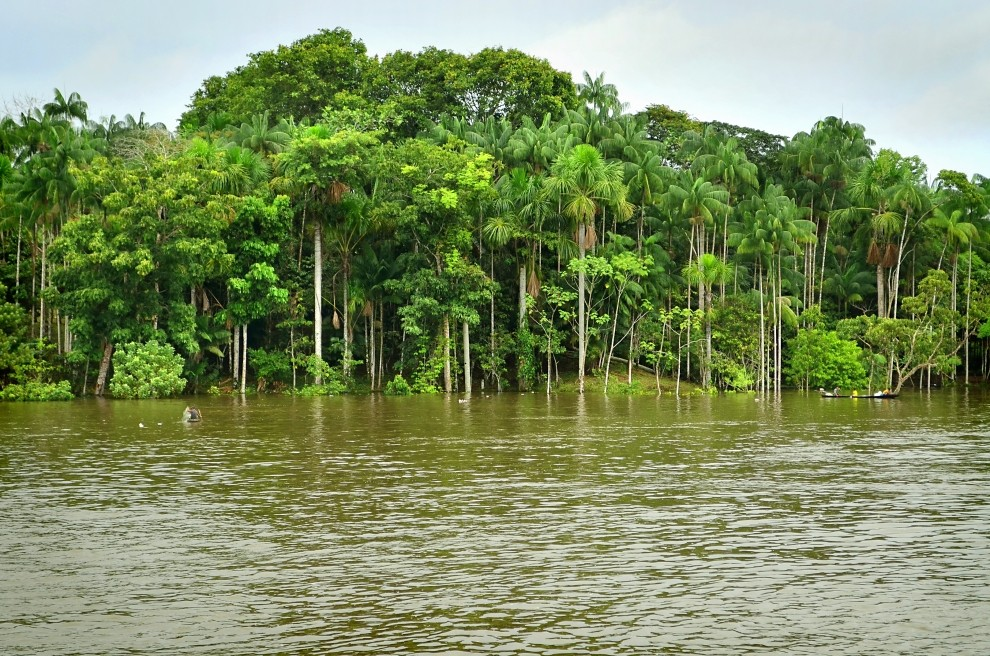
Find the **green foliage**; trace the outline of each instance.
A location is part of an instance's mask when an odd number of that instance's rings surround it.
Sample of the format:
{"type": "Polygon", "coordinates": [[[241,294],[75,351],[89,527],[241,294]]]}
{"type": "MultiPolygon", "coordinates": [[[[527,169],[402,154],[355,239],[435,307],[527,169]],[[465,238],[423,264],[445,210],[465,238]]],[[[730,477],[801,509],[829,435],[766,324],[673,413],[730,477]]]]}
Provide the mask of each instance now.
{"type": "Polygon", "coordinates": [[[384,394],[390,396],[405,396],[413,394],[413,389],[404,378],[401,374],[396,374],[392,380],[386,383],[384,390],[384,394]]]}
{"type": "Polygon", "coordinates": [[[305,358],[305,370],[310,377],[315,379],[319,377],[323,382],[319,384],[312,384],[304,386],[295,392],[299,396],[331,396],[345,394],[348,390],[348,386],[341,371],[332,367],[325,361],[314,354],[305,358]]]}
{"type": "Polygon", "coordinates": [[[790,382],[804,389],[825,388],[857,388],[867,384],[867,373],[863,363],[863,351],[855,342],[840,338],[836,332],[813,329],[802,329],[788,343],[789,356],[784,370],[790,382]]]}
{"type": "Polygon", "coordinates": [[[69,381],[64,380],[54,383],[48,383],[33,381],[20,384],[11,384],[0,389],[0,400],[9,401],[57,401],[70,400],[74,398],[69,381]]]}
{"type": "Polygon", "coordinates": [[[517,383],[520,389],[528,389],[536,380],[539,371],[537,358],[535,356],[536,351],[541,345],[534,334],[529,329],[527,325],[514,335],[514,353],[518,363],[517,372],[518,379],[517,383]]]}
{"type": "Polygon", "coordinates": [[[290,382],[292,375],[292,364],[289,355],[283,351],[268,351],[264,349],[249,349],[249,355],[248,362],[259,380],[263,379],[269,382],[290,382]]]}
{"type": "Polygon", "coordinates": [[[739,391],[751,389],[755,383],[755,377],[740,361],[722,353],[716,352],[712,355],[711,369],[713,382],[718,389],[739,391]]]}
{"type": "Polygon", "coordinates": [[[114,374],[109,387],[111,394],[119,398],[158,398],[174,396],[182,392],[187,382],[181,377],[183,366],[182,358],[176,354],[172,346],[152,340],[146,343],[131,342],[120,346],[113,355],[114,374]]]}
{"type": "Polygon", "coordinates": [[[435,394],[441,392],[436,382],[441,378],[444,368],[444,345],[441,341],[431,353],[429,357],[421,360],[413,373],[412,388],[415,394],[435,394]]]}

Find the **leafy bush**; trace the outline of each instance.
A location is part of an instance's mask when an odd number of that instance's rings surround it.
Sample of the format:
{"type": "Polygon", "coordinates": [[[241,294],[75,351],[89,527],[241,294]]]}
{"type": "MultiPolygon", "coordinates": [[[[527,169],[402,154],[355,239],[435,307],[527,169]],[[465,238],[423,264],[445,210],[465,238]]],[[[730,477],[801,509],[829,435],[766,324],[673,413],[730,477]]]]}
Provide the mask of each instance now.
{"type": "Polygon", "coordinates": [[[69,382],[64,380],[56,383],[28,382],[23,384],[12,384],[0,389],[0,399],[8,401],[55,401],[70,400],[74,398],[69,382]]]}
{"type": "Polygon", "coordinates": [[[394,378],[385,385],[384,392],[385,395],[394,396],[404,396],[411,395],[413,392],[412,388],[401,374],[396,374],[394,378]]]}
{"type": "Polygon", "coordinates": [[[785,372],[789,381],[802,388],[811,389],[822,387],[830,389],[836,386],[846,388],[854,388],[864,385],[867,379],[862,350],[856,343],[842,338],[834,331],[809,330],[801,329],[796,337],[788,341],[788,351],[790,356],[785,366],[785,372]]]}
{"type": "Polygon", "coordinates": [[[249,349],[249,366],[255,371],[257,378],[272,382],[291,382],[292,376],[292,363],[288,354],[283,351],[267,351],[263,349],[249,349]]]}
{"type": "Polygon", "coordinates": [[[123,345],[114,353],[113,359],[114,373],[109,388],[112,395],[119,398],[159,398],[172,396],[182,392],[186,385],[186,380],[182,378],[183,360],[174,350],[172,346],[152,340],[146,343],[131,342],[123,345]]]}
{"type": "Polygon", "coordinates": [[[327,396],[343,394],[349,389],[340,370],[332,368],[326,361],[311,354],[305,361],[305,367],[308,374],[315,377],[319,375],[323,382],[319,384],[313,384],[307,385],[293,392],[300,396],[327,396]]]}

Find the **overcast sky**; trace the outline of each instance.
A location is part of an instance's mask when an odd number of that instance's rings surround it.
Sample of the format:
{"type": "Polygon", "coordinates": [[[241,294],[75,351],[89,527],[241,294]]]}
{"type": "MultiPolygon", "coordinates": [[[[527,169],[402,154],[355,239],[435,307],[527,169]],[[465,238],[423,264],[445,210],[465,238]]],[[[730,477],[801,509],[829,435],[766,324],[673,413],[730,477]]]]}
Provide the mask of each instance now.
{"type": "Polygon", "coordinates": [[[417,2],[410,0],[172,0],[168,2],[36,0],[4,3],[5,60],[0,69],[0,107],[14,108],[24,99],[51,100],[54,88],[78,93],[89,103],[91,117],[144,113],[174,129],[192,94],[209,75],[221,75],[246,62],[246,54],[277,48],[325,28],[346,27],[374,54],[436,46],[468,54],[490,46],[522,49],[581,79],[582,72],[604,73],[633,111],[651,104],[665,104],[703,120],[719,120],[787,136],[810,129],[816,120],[833,114],[864,125],[876,145],[923,158],[932,177],[943,167],[990,176],[990,4],[982,0],[837,0],[810,2],[803,0],[526,0],[417,2]]]}

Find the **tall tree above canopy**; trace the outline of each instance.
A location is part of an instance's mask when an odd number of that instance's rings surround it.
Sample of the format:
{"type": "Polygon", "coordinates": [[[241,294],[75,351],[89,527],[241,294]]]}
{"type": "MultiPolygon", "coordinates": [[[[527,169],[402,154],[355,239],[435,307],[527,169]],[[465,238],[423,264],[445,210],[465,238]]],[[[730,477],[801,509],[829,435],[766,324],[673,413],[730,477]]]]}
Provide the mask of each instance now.
{"type": "Polygon", "coordinates": [[[336,94],[361,89],[367,68],[372,65],[364,44],[345,29],[339,28],[332,30],[324,30],[277,49],[251,54],[248,63],[221,77],[212,75],[193,95],[189,110],[180,118],[182,128],[205,125],[210,114],[228,113],[234,124],[250,122],[252,116],[268,110],[273,117],[318,120],[326,106],[332,105],[336,94]]]}
{"type": "Polygon", "coordinates": [[[188,130],[205,125],[211,115],[227,114],[234,125],[249,122],[253,116],[268,110],[273,118],[319,121],[324,110],[346,108],[383,109],[397,118],[399,136],[414,136],[447,115],[472,121],[506,118],[517,126],[524,116],[561,115],[578,104],[571,75],[554,69],[548,62],[515,49],[487,48],[469,56],[429,46],[417,54],[399,50],[380,59],[369,57],[364,44],[344,28],[322,31],[277,49],[250,55],[248,63],[223,76],[211,76],[193,96],[189,109],[180,120],[181,129],[188,130]]]}
{"type": "Polygon", "coordinates": [[[468,58],[469,87],[462,100],[468,119],[483,120],[489,117],[504,118],[519,126],[523,116],[537,117],[548,113],[554,116],[560,116],[576,105],[575,89],[570,74],[555,70],[545,59],[539,59],[515,49],[486,48],[468,58]]]}

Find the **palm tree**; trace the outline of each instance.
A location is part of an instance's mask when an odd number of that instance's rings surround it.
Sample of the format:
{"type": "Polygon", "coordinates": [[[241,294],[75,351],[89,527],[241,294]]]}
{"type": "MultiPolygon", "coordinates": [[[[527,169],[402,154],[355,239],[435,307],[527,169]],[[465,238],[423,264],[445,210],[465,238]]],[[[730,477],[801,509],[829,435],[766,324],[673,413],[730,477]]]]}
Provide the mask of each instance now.
{"type": "Polygon", "coordinates": [[[326,235],[340,261],[340,270],[343,278],[342,282],[343,298],[342,306],[343,312],[343,339],[344,343],[343,372],[345,378],[349,377],[352,358],[353,330],[350,297],[352,262],[361,244],[373,228],[370,212],[375,199],[364,194],[362,190],[352,190],[345,193],[339,201],[335,218],[327,226],[326,235]]]}
{"type": "Polygon", "coordinates": [[[811,222],[801,218],[801,211],[779,185],[766,185],[762,194],[753,196],[742,204],[744,223],[730,238],[730,245],[737,246],[739,255],[751,259],[756,263],[760,312],[760,348],[761,352],[760,381],[764,392],[769,392],[771,379],[776,393],[781,390],[782,375],[783,317],[789,313],[789,303],[783,296],[784,267],[785,261],[790,255],[799,251],[801,235],[813,233],[813,226],[811,222]],[[772,336],[771,349],[765,347],[766,327],[764,282],[769,288],[773,302],[770,306],[772,336]]]}
{"type": "Polygon", "coordinates": [[[522,118],[522,124],[511,137],[507,150],[507,161],[516,163],[535,173],[540,173],[550,168],[557,157],[571,148],[576,141],[565,122],[553,123],[550,114],[546,114],[539,126],[528,116],[522,118]]]}
{"type": "Polygon", "coordinates": [[[677,181],[669,185],[662,201],[669,211],[677,214],[688,222],[691,228],[691,234],[689,260],[693,260],[699,255],[705,252],[706,242],[706,226],[714,223],[715,216],[720,216],[728,211],[728,190],[690,171],[682,171],[677,181]]]}
{"type": "Polygon", "coordinates": [[[919,164],[915,158],[904,158],[894,151],[884,149],[873,159],[868,161],[856,175],[849,187],[849,194],[855,206],[834,212],[840,220],[850,223],[863,219],[864,232],[869,235],[868,263],[876,267],[877,287],[877,314],[879,318],[896,315],[897,292],[899,283],[899,268],[909,234],[931,209],[931,201],[929,193],[920,180],[919,164]],[[893,270],[888,281],[887,270],[893,270]]]}
{"type": "Polygon", "coordinates": [[[249,149],[266,157],[282,152],[287,148],[292,136],[288,124],[283,118],[272,127],[267,109],[264,113],[252,115],[250,123],[242,123],[232,140],[240,146],[249,149]]]}
{"type": "Polygon", "coordinates": [[[75,92],[70,93],[68,97],[64,96],[62,92],[57,88],[53,91],[55,96],[53,100],[43,106],[42,110],[46,116],[69,123],[76,119],[81,125],[87,121],[88,104],[75,92]]]}
{"type": "MultiPolygon", "coordinates": [[[[580,260],[584,260],[587,249],[598,240],[594,230],[595,218],[607,208],[612,208],[619,216],[628,217],[632,212],[627,200],[622,169],[618,163],[606,161],[598,149],[586,144],[580,144],[558,158],[555,162],[545,186],[546,194],[558,203],[561,215],[571,221],[574,227],[580,260]]],[[[578,283],[578,337],[579,345],[578,368],[578,382],[579,392],[584,392],[585,365],[587,350],[587,328],[585,312],[585,274],[582,266],[579,270],[578,283]]]]}
{"type": "Polygon", "coordinates": [[[952,291],[951,310],[957,311],[957,284],[958,256],[962,247],[967,247],[980,240],[980,232],[976,225],[966,220],[968,216],[964,209],[941,205],[935,208],[930,218],[926,221],[926,225],[934,229],[944,243],[939,257],[938,268],[942,269],[942,262],[947,250],[949,254],[949,262],[952,268],[951,277],[952,291]]]}
{"type": "Polygon", "coordinates": [[[622,113],[623,105],[619,100],[617,87],[610,83],[606,83],[603,72],[593,79],[587,71],[583,71],[583,82],[576,85],[579,100],[584,102],[586,107],[590,110],[602,121],[622,113]]]}
{"type": "MultiPolygon", "coordinates": [[[[327,126],[319,125],[301,130],[294,138],[288,149],[275,157],[281,180],[297,192],[305,215],[308,208],[314,215],[313,227],[314,279],[314,355],[322,362],[323,231],[325,221],[329,221],[347,193],[363,186],[366,169],[370,161],[371,149],[379,143],[372,134],[348,129],[331,132],[327,126]]],[[[323,381],[317,376],[317,385],[323,381]]]]}
{"type": "Polygon", "coordinates": [[[628,146],[625,151],[625,178],[629,193],[629,201],[639,208],[636,233],[637,252],[641,254],[644,240],[644,227],[647,211],[660,203],[669,185],[675,178],[674,170],[665,165],[657,148],[651,143],[638,148],[628,146]]]}
{"type": "Polygon", "coordinates": [[[723,217],[722,234],[722,260],[726,261],[728,257],[728,226],[734,200],[746,190],[758,188],[757,166],[749,161],[745,153],[734,138],[730,138],[717,144],[715,151],[711,153],[699,153],[692,165],[695,170],[702,171],[705,179],[720,183],[727,190],[726,209],[723,217]]]}
{"type": "Polygon", "coordinates": [[[696,285],[699,291],[699,310],[704,313],[705,329],[705,356],[703,360],[701,370],[703,387],[708,388],[711,383],[712,333],[711,315],[713,310],[712,289],[714,285],[723,285],[733,277],[733,267],[714,255],[706,252],[684,267],[684,275],[686,280],[696,285]]]}

